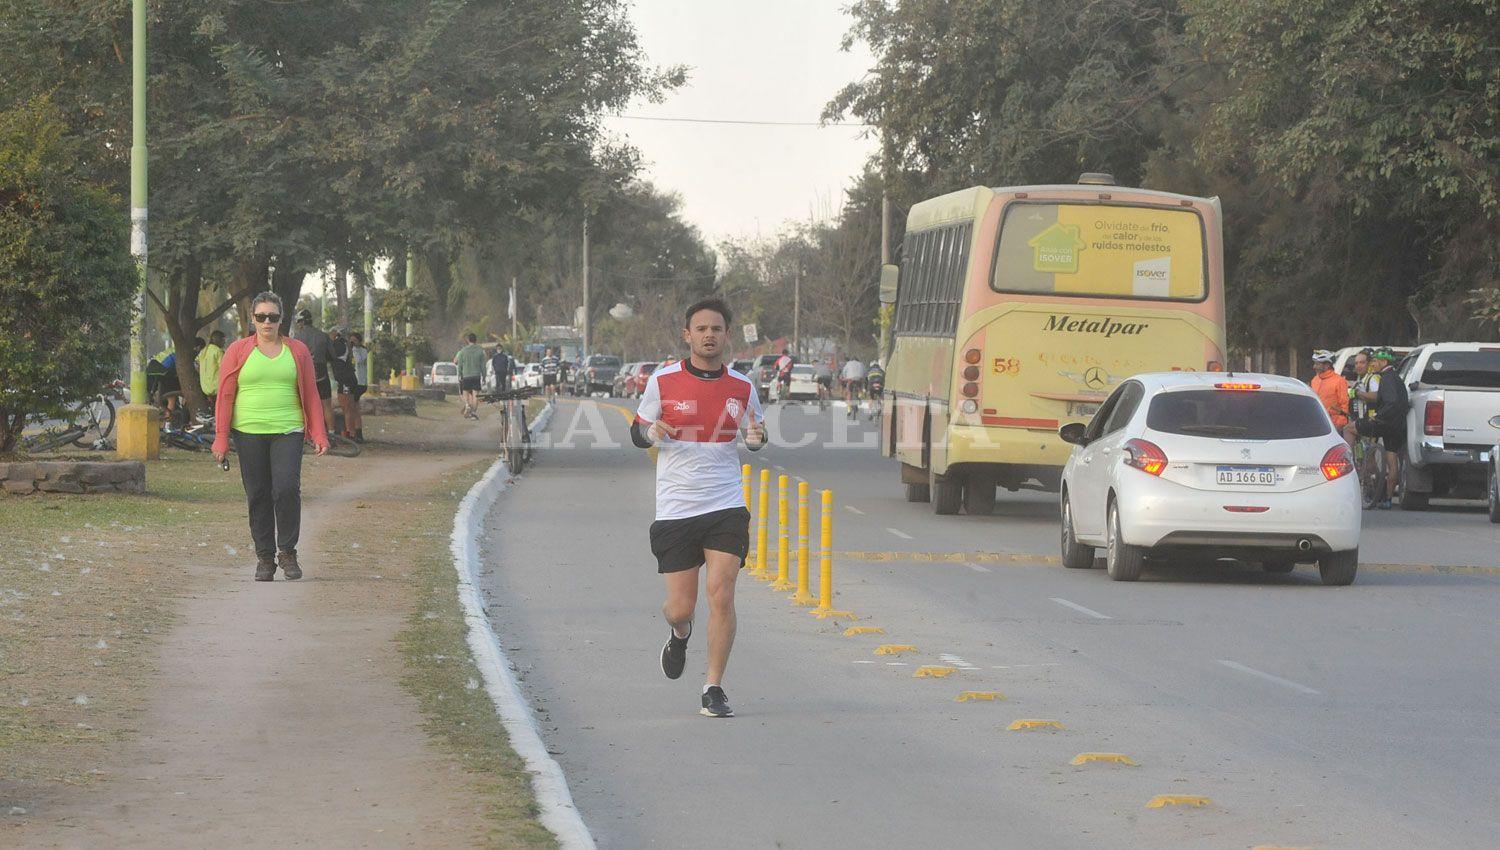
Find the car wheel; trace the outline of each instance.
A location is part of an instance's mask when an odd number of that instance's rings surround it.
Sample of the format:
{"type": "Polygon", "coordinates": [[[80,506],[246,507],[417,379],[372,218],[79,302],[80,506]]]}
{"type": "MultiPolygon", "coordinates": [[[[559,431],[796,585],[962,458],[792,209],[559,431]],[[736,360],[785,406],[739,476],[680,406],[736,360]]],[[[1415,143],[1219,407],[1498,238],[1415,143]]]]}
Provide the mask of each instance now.
{"type": "Polygon", "coordinates": [[[928,484],[905,483],[905,494],[907,502],[922,503],[930,501],[931,497],[930,489],[928,484]]]}
{"type": "Polygon", "coordinates": [[[1109,577],[1116,581],[1134,581],[1138,579],[1144,565],[1145,551],[1142,547],[1131,545],[1124,542],[1121,536],[1118,507],[1112,500],[1108,510],[1108,521],[1106,567],[1109,577]]]}
{"type": "Polygon", "coordinates": [[[994,482],[990,480],[981,480],[967,482],[964,487],[964,509],[967,514],[973,516],[988,515],[993,512],[996,500],[996,491],[994,482]]]}
{"type": "Polygon", "coordinates": [[[1091,569],[1095,562],[1095,547],[1080,544],[1076,539],[1069,497],[1064,493],[1061,510],[1061,551],[1062,561],[1065,567],[1076,569],[1091,569]]]}
{"type": "Polygon", "coordinates": [[[1295,562],[1287,560],[1267,560],[1261,562],[1262,569],[1268,573],[1278,573],[1282,574],[1292,572],[1295,567],[1295,562]]]}
{"type": "Polygon", "coordinates": [[[964,487],[961,479],[954,475],[940,476],[934,473],[930,477],[930,488],[934,512],[939,515],[957,515],[962,504],[964,487]]]}
{"type": "Polygon", "coordinates": [[[1323,584],[1329,586],[1345,586],[1351,584],[1354,580],[1357,572],[1358,560],[1358,549],[1328,553],[1321,557],[1318,562],[1320,577],[1323,584]]]}
{"type": "Polygon", "coordinates": [[[1413,511],[1427,510],[1429,503],[1430,493],[1414,492],[1409,485],[1407,470],[1408,466],[1404,457],[1398,456],[1402,458],[1399,462],[1400,469],[1399,480],[1400,491],[1399,498],[1399,505],[1402,510],[1413,511]]]}
{"type": "Polygon", "coordinates": [[[1500,523],[1500,483],[1492,466],[1489,473],[1487,490],[1488,494],[1488,515],[1491,523],[1500,523]]]}

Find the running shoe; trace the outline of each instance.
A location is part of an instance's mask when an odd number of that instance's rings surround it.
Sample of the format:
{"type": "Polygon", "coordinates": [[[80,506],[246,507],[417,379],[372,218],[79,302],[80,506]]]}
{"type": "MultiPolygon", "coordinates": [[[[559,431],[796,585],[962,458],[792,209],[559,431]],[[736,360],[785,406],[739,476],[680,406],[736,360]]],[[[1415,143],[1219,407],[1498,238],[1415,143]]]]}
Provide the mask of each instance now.
{"type": "Polygon", "coordinates": [[[726,694],[720,686],[709,686],[702,696],[702,707],[699,713],[708,717],[725,718],[734,716],[732,709],[728,706],[726,694]]]}
{"type": "Polygon", "coordinates": [[[663,647],[661,655],[661,664],[664,674],[670,679],[676,680],[683,674],[686,658],[686,647],[691,634],[691,625],[687,637],[678,638],[669,625],[669,639],[663,647]]]}

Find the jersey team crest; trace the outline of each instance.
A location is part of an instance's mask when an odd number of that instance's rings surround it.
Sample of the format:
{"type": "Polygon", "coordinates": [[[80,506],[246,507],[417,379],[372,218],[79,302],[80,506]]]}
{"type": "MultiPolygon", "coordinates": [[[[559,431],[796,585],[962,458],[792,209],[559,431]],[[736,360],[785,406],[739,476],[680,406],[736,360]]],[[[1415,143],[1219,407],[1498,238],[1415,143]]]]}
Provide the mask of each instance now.
{"type": "Polygon", "coordinates": [[[725,411],[729,419],[737,423],[743,412],[743,407],[739,399],[731,397],[726,400],[725,405],[725,411]]]}

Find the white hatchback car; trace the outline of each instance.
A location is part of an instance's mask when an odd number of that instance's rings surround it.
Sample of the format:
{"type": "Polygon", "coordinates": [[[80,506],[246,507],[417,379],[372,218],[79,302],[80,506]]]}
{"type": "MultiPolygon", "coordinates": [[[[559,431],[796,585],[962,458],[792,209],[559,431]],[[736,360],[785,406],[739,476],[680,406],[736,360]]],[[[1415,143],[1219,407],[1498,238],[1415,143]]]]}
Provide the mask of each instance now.
{"type": "Polygon", "coordinates": [[[1290,572],[1298,562],[1317,562],[1324,585],[1348,585],[1356,575],[1361,521],[1360,493],[1351,453],[1334,428],[1320,401],[1308,386],[1290,378],[1263,374],[1173,372],[1136,375],[1116,388],[1088,424],[1070,423],[1059,434],[1075,446],[1064,468],[1061,491],[1062,557],[1069,568],[1092,568],[1095,546],[1106,549],[1106,571],[1116,581],[1136,580],[1147,556],[1196,555],[1258,561],[1269,572],[1290,572]]]}

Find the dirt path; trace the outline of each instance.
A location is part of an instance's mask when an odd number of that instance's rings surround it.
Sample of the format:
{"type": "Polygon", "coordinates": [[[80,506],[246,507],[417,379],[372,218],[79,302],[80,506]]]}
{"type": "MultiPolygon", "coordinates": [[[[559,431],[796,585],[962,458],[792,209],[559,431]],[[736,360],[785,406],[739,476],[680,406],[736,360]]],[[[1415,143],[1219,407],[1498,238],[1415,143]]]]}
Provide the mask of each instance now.
{"type": "Polygon", "coordinates": [[[401,687],[402,661],[394,639],[413,608],[403,585],[401,499],[427,498],[441,474],[481,461],[497,439],[491,420],[482,424],[426,423],[426,452],[376,446],[358,460],[322,459],[306,467],[301,559],[308,576],[299,582],[253,583],[248,540],[233,542],[241,547],[240,564],[201,569],[193,584],[202,589],[181,603],[179,622],[163,645],[148,709],[137,734],[112,767],[113,780],[57,800],[5,839],[10,847],[470,847],[485,836],[485,804],[455,763],[430,744],[416,700],[401,687]],[[376,548],[339,531],[355,521],[369,522],[377,511],[394,537],[376,548]],[[359,479],[328,486],[355,470],[359,479]]]}

